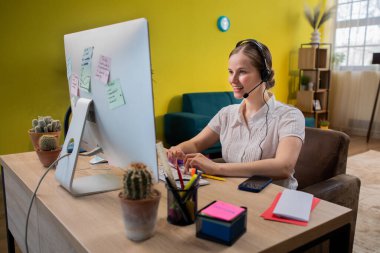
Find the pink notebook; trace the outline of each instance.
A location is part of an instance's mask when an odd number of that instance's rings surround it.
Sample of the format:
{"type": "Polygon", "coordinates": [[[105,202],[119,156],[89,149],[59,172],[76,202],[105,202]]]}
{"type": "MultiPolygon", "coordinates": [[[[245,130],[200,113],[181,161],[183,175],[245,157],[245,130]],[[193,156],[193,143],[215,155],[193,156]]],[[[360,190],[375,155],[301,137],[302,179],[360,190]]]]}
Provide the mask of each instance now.
{"type": "Polygon", "coordinates": [[[229,221],[233,219],[244,211],[246,209],[224,202],[220,201],[216,201],[216,202],[209,206],[203,210],[202,210],[201,214],[220,219],[222,220],[229,221]]]}

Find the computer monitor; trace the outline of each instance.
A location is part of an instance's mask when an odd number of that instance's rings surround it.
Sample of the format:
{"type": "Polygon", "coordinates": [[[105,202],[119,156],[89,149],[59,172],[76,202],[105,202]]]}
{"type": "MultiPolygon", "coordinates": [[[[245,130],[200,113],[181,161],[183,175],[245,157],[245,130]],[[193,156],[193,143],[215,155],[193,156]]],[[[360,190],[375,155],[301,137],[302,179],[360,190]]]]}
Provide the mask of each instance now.
{"type": "Polygon", "coordinates": [[[64,40],[71,106],[73,114],[62,150],[61,156],[67,153],[68,144],[73,143],[72,154],[61,159],[57,165],[55,177],[64,188],[74,195],[83,195],[117,189],[121,187],[121,178],[112,174],[107,173],[94,176],[74,178],[77,160],[80,146],[88,151],[100,147],[102,151],[99,155],[108,161],[110,165],[124,168],[132,162],[141,162],[151,168],[156,182],[158,178],[154,113],[149,42],[148,24],[146,19],[138,19],[130,21],[65,35],[64,40]]]}

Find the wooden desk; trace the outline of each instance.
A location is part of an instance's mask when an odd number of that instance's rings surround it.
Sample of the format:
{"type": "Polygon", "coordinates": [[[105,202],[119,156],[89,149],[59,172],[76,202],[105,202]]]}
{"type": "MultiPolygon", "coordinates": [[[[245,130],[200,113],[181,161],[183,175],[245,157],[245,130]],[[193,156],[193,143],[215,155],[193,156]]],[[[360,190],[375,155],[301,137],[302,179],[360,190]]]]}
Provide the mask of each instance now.
{"type": "MultiPolygon", "coordinates": [[[[195,225],[181,227],[168,224],[166,220],[167,210],[167,200],[165,187],[163,183],[158,184],[157,188],[162,192],[155,235],[148,240],[141,243],[132,242],[126,238],[117,191],[77,198],[73,197],[58,185],[54,177],[54,169],[46,177],[40,187],[31,213],[28,238],[30,252],[145,252],[268,252],[286,252],[296,250],[300,250],[324,239],[329,238],[333,252],[348,252],[351,210],[322,200],[312,213],[309,225],[305,227],[265,220],[259,216],[271,204],[276,194],[283,188],[272,184],[258,194],[237,190],[237,185],[245,179],[239,178],[228,178],[227,182],[213,181],[209,186],[201,187],[198,194],[198,209],[217,199],[248,207],[247,232],[231,247],[200,239],[195,237],[195,225]]],[[[25,253],[24,238],[25,223],[27,209],[33,192],[37,185],[38,181],[46,169],[42,167],[35,152],[24,153],[1,156],[2,170],[7,220],[7,226],[9,238],[8,243],[13,243],[13,237],[21,249],[25,253]]],[[[98,173],[100,169],[91,169],[86,159],[80,159],[78,165],[81,169],[78,174],[98,173]]],[[[11,246],[10,252],[14,251],[11,246]]]]}

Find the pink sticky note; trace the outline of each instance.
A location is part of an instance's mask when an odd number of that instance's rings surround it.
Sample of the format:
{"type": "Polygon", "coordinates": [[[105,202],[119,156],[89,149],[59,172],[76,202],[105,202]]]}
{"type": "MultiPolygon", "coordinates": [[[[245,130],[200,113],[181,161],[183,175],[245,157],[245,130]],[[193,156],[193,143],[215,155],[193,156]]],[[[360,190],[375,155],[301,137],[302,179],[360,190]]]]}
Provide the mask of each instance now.
{"type": "Polygon", "coordinates": [[[101,55],[99,59],[99,61],[96,72],[96,78],[102,82],[102,83],[107,84],[109,79],[110,70],[111,66],[111,59],[112,58],[101,55]]]}
{"type": "Polygon", "coordinates": [[[70,82],[71,80],[70,87],[70,93],[75,96],[79,96],[79,78],[77,74],[73,73],[71,76],[70,82]]]}
{"type": "Polygon", "coordinates": [[[227,221],[231,220],[243,212],[246,209],[224,202],[220,201],[216,201],[216,202],[204,209],[201,213],[208,216],[220,219],[227,221]]]}

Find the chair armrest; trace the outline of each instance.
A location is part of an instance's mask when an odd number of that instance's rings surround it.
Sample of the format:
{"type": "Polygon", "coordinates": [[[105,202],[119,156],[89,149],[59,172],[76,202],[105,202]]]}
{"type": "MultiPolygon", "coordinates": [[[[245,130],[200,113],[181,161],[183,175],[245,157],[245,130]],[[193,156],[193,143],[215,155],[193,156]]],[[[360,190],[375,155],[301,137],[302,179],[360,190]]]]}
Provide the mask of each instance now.
{"type": "Polygon", "coordinates": [[[358,203],[359,199],[360,185],[360,179],[354,176],[346,174],[341,174],[336,176],[329,179],[301,189],[302,191],[310,193],[317,197],[330,202],[350,208],[357,211],[358,203]]]}
{"type": "Polygon", "coordinates": [[[185,112],[178,112],[174,113],[169,113],[164,115],[164,133],[166,141],[170,145],[177,145],[177,144],[190,139],[199,133],[208,123],[211,119],[211,117],[198,114],[191,113],[185,112]]]}
{"type": "Polygon", "coordinates": [[[314,196],[322,199],[339,205],[344,206],[353,210],[353,214],[351,223],[350,234],[350,252],[352,251],[355,233],[356,221],[358,210],[360,187],[361,183],[359,178],[351,175],[345,174],[341,174],[321,182],[302,189],[304,191],[313,194],[314,196]]]}

